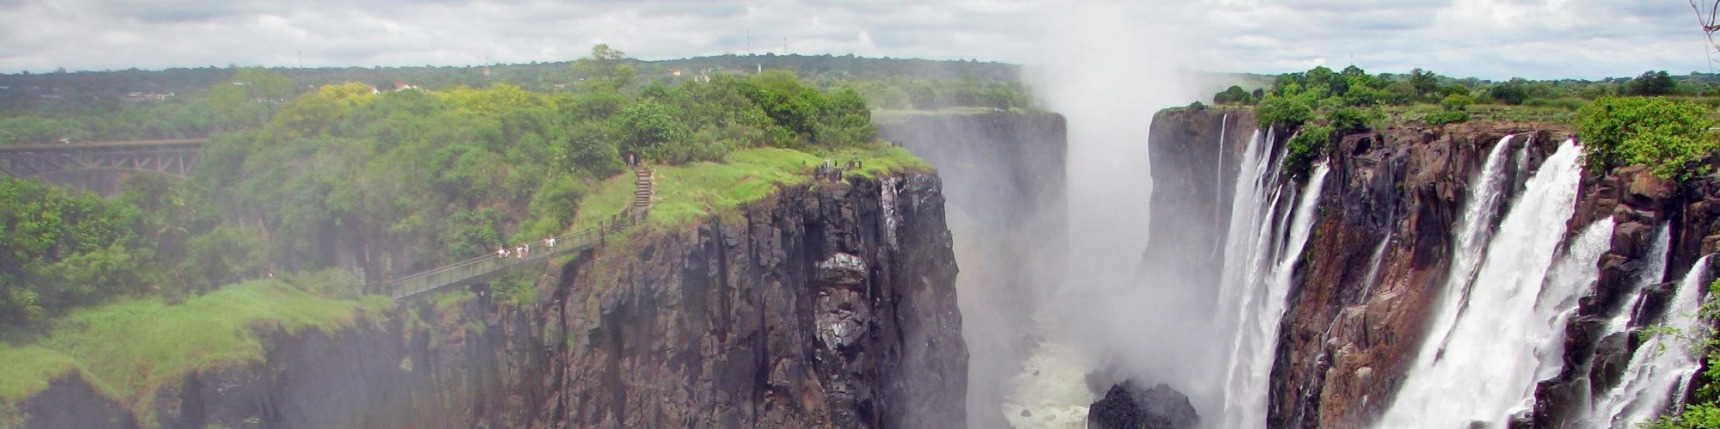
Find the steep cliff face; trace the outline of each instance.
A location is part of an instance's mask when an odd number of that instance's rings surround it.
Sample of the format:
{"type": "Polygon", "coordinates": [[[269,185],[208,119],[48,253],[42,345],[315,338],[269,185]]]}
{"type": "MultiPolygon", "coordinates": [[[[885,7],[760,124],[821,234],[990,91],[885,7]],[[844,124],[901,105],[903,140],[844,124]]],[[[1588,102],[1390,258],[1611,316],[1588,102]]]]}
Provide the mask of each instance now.
{"type": "Polygon", "coordinates": [[[1720,232],[1715,230],[1720,211],[1720,177],[1710,175],[1681,185],[1654,177],[1640,166],[1620,168],[1606,175],[1590,174],[1582,184],[1583,194],[1573,223],[1610,216],[1618,223],[1609,249],[1602,257],[1594,293],[1583,298],[1565,331],[1563,366],[1558,376],[1537,385],[1535,409],[1529,422],[1535,427],[1570,427],[1580,419],[1592,418],[1589,405],[1623,382],[1625,368],[1637,348],[1645,346],[1637,330],[1645,326],[1640,320],[1652,320],[1669,311],[1666,306],[1673,289],[1671,284],[1652,285],[1636,289],[1645,272],[1663,271],[1661,279],[1648,279],[1650,283],[1671,282],[1683,277],[1698,258],[1719,250],[1720,232]],[[1662,226],[1668,227],[1670,248],[1663,262],[1650,257],[1657,232],[1662,226]],[[1615,314],[1633,315],[1629,331],[1607,333],[1604,327],[1615,314]],[[1629,306],[1641,294],[1641,306],[1629,306]],[[1655,261],[1667,264],[1660,267],[1647,266],[1655,261]]]}
{"type": "MultiPolygon", "coordinates": [[[[1452,230],[1460,219],[1466,192],[1491,147],[1504,136],[1516,134],[1508,161],[1524,169],[1508,169],[1508,195],[1519,193],[1527,177],[1570,131],[1558,124],[1464,124],[1429,128],[1413,124],[1345,135],[1329,154],[1330,171],[1323,190],[1310,249],[1298,262],[1278,337],[1270,384],[1267,427],[1367,427],[1390,406],[1419,350],[1452,261],[1452,230]]],[[[1705,178],[1680,187],[1654,179],[1639,168],[1622,168],[1606,174],[1590,172],[1584,181],[1570,232],[1608,215],[1617,222],[1608,252],[1598,261],[1600,277],[1567,326],[1563,372],[1538,387],[1535,413],[1522,423],[1537,427],[1562,427],[1587,409],[1591,394],[1617,382],[1619,367],[1637,345],[1623,336],[1597,338],[1597,327],[1634,297],[1627,293],[1642,271],[1659,225],[1670,225],[1671,249],[1663,282],[1675,279],[1700,256],[1713,251],[1720,238],[1711,233],[1720,204],[1715,201],[1716,178],[1705,178]]],[[[1155,187],[1153,199],[1153,240],[1141,270],[1157,279],[1175,275],[1187,284],[1217,284],[1216,245],[1222,244],[1232,207],[1226,207],[1241,158],[1240,145],[1222,146],[1220,135],[1244,136],[1256,127],[1245,111],[1166,111],[1155,117],[1151,139],[1155,187]],[[1160,247],[1161,240],[1179,244],[1160,247]]],[[[1280,135],[1273,146],[1280,149],[1287,136],[1280,135]]],[[[1666,293],[1666,288],[1648,288],[1646,293],[1666,293]]]]}
{"type": "Polygon", "coordinates": [[[965,425],[966,347],[960,335],[962,320],[956,309],[954,256],[943,218],[943,201],[936,176],[911,174],[898,178],[783,190],[767,201],[749,206],[740,216],[712,219],[689,231],[638,237],[566,272],[545,319],[549,338],[563,338],[548,369],[541,420],[559,425],[599,427],[959,427],[965,425]]]}
{"type": "Polygon", "coordinates": [[[954,288],[956,266],[937,175],[900,172],[886,177],[790,186],[739,211],[672,230],[636,230],[563,263],[543,267],[536,302],[520,304],[498,299],[482,286],[403,303],[395,311],[336,332],[271,333],[261,363],[189,375],[182,383],[161,389],[147,413],[137,413],[105,399],[74,373],[18,407],[28,416],[23,427],[304,428],[631,427],[964,427],[967,353],[954,288]]]}
{"type": "Polygon", "coordinates": [[[1213,285],[1198,291],[1204,294],[1198,301],[1206,303],[1205,312],[1213,311],[1221,276],[1223,251],[1238,174],[1247,143],[1256,129],[1252,110],[1203,110],[1199,111],[1164,111],[1155,115],[1149,134],[1153,188],[1151,199],[1152,216],[1149,231],[1152,243],[1145,251],[1137,271],[1140,279],[1174,285],[1213,285]]]}
{"type": "MultiPolygon", "coordinates": [[[[1460,125],[1437,129],[1401,127],[1345,136],[1329,156],[1332,172],[1328,177],[1309,253],[1301,260],[1283,319],[1272,374],[1268,424],[1273,427],[1362,427],[1384,412],[1421,347],[1451,264],[1453,227],[1459,222],[1465,193],[1491,147],[1508,134],[1523,148],[1508,162],[1537,165],[1565,133],[1529,125],[1460,125]]],[[[1507,183],[1521,183],[1522,177],[1506,177],[1507,183]]]]}
{"type": "Polygon", "coordinates": [[[1049,285],[1061,281],[1065,263],[1063,256],[1068,245],[1067,158],[1066,121],[1059,115],[1042,113],[922,114],[879,123],[881,137],[899,143],[938,167],[948,199],[948,213],[962,274],[957,281],[965,338],[972,353],[967,405],[974,427],[1007,427],[1000,410],[1005,400],[1006,381],[1018,374],[1032,342],[1034,321],[1030,320],[1049,285]]]}

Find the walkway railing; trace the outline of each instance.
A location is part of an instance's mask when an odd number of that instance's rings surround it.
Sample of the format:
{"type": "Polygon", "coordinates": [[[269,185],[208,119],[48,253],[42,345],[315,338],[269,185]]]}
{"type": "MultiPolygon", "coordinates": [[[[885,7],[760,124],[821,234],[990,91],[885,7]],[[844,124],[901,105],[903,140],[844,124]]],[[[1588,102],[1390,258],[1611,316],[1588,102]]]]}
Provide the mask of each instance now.
{"type": "Polygon", "coordinates": [[[555,246],[551,247],[542,242],[536,243],[522,257],[517,252],[507,255],[489,254],[468,259],[427,271],[414,274],[385,283],[386,292],[395,299],[402,299],[441,288],[470,285],[490,280],[530,262],[540,261],[566,252],[589,249],[600,243],[607,228],[600,227],[581,230],[555,237],[555,246]]]}
{"type": "MultiPolygon", "coordinates": [[[[563,253],[592,248],[601,243],[605,234],[620,231],[643,220],[648,212],[650,202],[647,198],[643,208],[636,203],[625,208],[606,222],[599,223],[596,227],[584,229],[555,237],[555,244],[552,248],[543,242],[536,243],[522,256],[517,253],[507,255],[487,254],[383,283],[385,291],[396,300],[403,299],[444,288],[470,285],[491,280],[515,269],[563,253]]],[[[653,179],[649,169],[636,170],[636,199],[639,192],[651,193],[653,179]]]]}

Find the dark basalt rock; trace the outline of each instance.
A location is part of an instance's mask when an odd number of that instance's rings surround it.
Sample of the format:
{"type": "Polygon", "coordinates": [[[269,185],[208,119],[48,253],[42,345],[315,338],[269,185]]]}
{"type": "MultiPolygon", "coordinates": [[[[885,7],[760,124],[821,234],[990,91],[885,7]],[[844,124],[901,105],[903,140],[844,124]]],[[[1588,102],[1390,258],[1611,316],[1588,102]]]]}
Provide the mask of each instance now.
{"type": "Polygon", "coordinates": [[[1598,392],[1610,389],[1618,383],[1627,367],[1634,348],[1630,343],[1631,334],[1627,332],[1619,332],[1606,336],[1598,341],[1594,350],[1595,357],[1589,375],[1592,391],[1598,392]]]}
{"type": "Polygon", "coordinates": [[[1145,390],[1140,389],[1132,382],[1126,381],[1112,386],[1103,399],[1090,405],[1087,426],[1092,429],[1185,429],[1195,427],[1199,422],[1199,417],[1186,396],[1164,384],[1145,390]]]}

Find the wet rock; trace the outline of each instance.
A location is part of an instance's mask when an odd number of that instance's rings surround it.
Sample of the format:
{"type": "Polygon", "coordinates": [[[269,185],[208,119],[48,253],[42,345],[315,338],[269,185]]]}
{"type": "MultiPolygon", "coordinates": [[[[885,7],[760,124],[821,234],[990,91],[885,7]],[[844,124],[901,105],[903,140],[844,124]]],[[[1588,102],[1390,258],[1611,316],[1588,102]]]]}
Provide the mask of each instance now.
{"type": "Polygon", "coordinates": [[[1089,407],[1088,427],[1092,429],[1186,429],[1195,427],[1199,422],[1199,417],[1186,396],[1164,384],[1145,390],[1140,389],[1132,382],[1127,381],[1111,386],[1104,398],[1089,407]]]}
{"type": "Polygon", "coordinates": [[[1608,390],[1617,385],[1626,369],[1633,352],[1630,346],[1630,334],[1626,332],[1618,332],[1607,336],[1598,341],[1594,350],[1595,357],[1593,361],[1589,377],[1593,392],[1599,392],[1608,390]]]}

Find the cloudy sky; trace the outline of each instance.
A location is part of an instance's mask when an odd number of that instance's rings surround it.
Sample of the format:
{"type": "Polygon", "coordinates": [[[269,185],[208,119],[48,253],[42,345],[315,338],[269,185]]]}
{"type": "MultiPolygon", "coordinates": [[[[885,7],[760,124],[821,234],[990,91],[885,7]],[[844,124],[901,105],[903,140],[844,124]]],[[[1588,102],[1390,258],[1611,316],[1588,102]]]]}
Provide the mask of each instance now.
{"type": "MultiPolygon", "coordinates": [[[[786,50],[791,53],[991,60],[1032,64],[1063,61],[1068,51],[1096,49],[1090,37],[1077,46],[1059,46],[1062,32],[1095,31],[1066,1],[996,0],[621,1],[321,0],[0,0],[0,72],[214,66],[360,66],[469,65],[496,62],[565,61],[581,56],[600,41],[643,59],[786,50]]],[[[1148,37],[1155,40],[1117,40],[1103,52],[1179,61],[1192,70],[1275,72],[1355,64],[1371,71],[1406,71],[1416,66],[1455,76],[1540,78],[1630,76],[1655,68],[1678,74],[1713,69],[1687,0],[1189,0],[1120,2],[1108,6],[1118,39],[1148,37]]]]}

